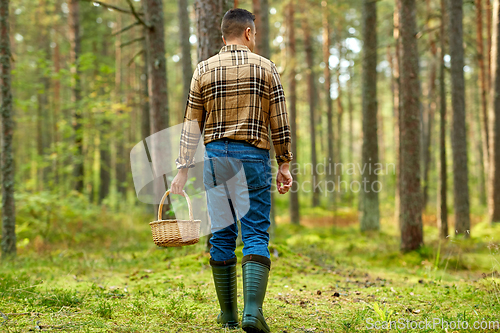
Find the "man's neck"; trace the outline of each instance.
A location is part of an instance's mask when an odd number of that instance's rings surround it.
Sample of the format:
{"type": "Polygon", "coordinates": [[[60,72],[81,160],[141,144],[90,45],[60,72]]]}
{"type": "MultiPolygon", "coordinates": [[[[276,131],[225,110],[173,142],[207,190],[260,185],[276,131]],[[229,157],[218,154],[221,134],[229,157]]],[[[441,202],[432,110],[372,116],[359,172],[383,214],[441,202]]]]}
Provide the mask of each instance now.
{"type": "Polygon", "coordinates": [[[226,46],[233,45],[248,46],[246,45],[241,41],[239,40],[234,40],[232,41],[226,41],[226,46]]]}

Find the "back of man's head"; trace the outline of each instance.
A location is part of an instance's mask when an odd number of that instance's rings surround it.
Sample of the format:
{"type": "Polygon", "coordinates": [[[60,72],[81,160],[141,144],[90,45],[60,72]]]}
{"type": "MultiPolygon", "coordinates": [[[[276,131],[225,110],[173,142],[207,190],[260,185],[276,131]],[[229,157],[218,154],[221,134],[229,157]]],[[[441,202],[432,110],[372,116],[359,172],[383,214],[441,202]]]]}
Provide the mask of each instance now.
{"type": "Polygon", "coordinates": [[[249,26],[253,32],[255,28],[254,21],[256,16],[248,11],[244,9],[238,8],[228,10],[224,16],[222,21],[221,28],[222,34],[225,40],[231,40],[236,38],[240,38],[249,26]]]}

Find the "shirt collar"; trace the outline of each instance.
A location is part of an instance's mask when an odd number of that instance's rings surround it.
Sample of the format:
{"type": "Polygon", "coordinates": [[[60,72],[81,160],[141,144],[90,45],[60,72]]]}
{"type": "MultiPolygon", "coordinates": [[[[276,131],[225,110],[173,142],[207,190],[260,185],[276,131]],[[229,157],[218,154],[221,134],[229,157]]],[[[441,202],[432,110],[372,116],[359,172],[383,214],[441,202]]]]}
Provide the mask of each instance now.
{"type": "Polygon", "coordinates": [[[229,44],[231,45],[226,45],[221,48],[219,53],[227,52],[232,51],[239,50],[246,51],[250,51],[250,50],[247,46],[234,44],[229,44]]]}

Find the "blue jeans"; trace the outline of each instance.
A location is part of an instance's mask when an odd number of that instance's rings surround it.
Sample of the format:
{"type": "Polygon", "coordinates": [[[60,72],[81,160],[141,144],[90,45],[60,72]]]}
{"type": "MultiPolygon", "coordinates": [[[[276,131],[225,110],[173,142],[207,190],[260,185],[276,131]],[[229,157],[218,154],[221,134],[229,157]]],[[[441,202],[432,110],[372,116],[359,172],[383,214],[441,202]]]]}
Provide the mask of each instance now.
{"type": "Polygon", "coordinates": [[[272,180],[269,151],[265,149],[261,149],[243,141],[234,141],[222,139],[207,143],[206,148],[204,166],[204,183],[207,196],[208,212],[210,217],[212,236],[210,240],[212,246],[210,252],[212,260],[219,261],[229,260],[235,257],[236,240],[238,235],[238,227],[236,221],[240,220],[243,245],[243,255],[256,254],[270,258],[270,254],[268,249],[269,239],[268,229],[270,225],[270,218],[271,198],[270,193],[272,180]]]}

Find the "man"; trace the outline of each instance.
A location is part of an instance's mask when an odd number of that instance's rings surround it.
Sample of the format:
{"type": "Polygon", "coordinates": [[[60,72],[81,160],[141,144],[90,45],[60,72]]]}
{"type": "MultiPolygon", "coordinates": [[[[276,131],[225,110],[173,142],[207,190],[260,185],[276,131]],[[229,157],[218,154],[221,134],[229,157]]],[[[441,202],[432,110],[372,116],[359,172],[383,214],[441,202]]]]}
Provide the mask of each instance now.
{"type": "Polygon", "coordinates": [[[229,181],[240,169],[244,170],[245,179],[242,183],[248,190],[249,207],[240,218],[242,237],[244,243],[242,264],[244,299],[242,327],[246,332],[271,332],[263,316],[262,306],[265,295],[271,262],[268,247],[269,242],[270,210],[271,169],[269,153],[270,147],[268,128],[269,126],[279,168],[276,178],[278,193],[285,194],[290,189],[293,180],[289,170],[289,163],[292,159],[290,132],[283,89],[275,64],[269,60],[253,53],[256,31],[253,14],[243,9],[231,9],[224,16],[221,26],[224,45],[218,54],[198,64],[192,79],[181,137],[180,155],[176,161],[179,170],[171,185],[172,193],[181,194],[187,179],[188,168],[194,166],[194,155],[200,134],[204,130],[204,143],[206,147],[204,170],[204,182],[206,190],[212,232],[210,258],[215,286],[221,309],[217,322],[227,327],[238,327],[236,269],[237,258],[234,254],[238,232],[236,223],[238,207],[233,197],[216,195],[215,187],[224,188],[227,194],[229,181]],[[231,216],[221,213],[224,201],[231,206],[231,216]],[[192,129],[193,121],[198,125],[192,129]]]}

